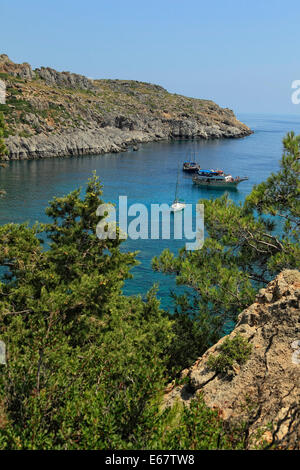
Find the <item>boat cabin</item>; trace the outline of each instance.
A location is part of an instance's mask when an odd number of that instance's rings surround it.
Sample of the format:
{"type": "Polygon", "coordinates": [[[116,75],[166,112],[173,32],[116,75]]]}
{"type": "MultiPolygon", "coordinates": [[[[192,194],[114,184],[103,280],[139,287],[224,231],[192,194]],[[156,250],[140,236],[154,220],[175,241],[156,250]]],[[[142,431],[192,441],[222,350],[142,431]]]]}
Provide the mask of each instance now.
{"type": "Polygon", "coordinates": [[[233,179],[231,175],[228,175],[223,172],[225,171],[219,170],[202,170],[202,169],[198,171],[198,177],[206,181],[232,181],[233,179]]]}

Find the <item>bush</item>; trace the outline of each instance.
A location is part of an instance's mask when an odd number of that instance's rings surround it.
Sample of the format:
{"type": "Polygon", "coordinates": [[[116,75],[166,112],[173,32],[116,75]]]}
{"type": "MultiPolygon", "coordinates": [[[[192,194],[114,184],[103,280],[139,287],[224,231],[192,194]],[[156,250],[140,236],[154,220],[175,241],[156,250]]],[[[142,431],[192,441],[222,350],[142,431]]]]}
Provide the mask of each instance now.
{"type": "Polygon", "coordinates": [[[248,343],[249,342],[238,333],[233,339],[227,338],[225,340],[221,345],[219,349],[220,349],[221,353],[217,355],[210,355],[208,359],[207,364],[208,368],[217,373],[228,373],[233,367],[234,363],[243,364],[248,360],[252,349],[252,345],[248,343]]]}
{"type": "Polygon", "coordinates": [[[200,394],[191,401],[189,406],[184,405],[177,403],[170,409],[165,410],[152,429],[152,436],[147,436],[146,449],[169,449],[184,450],[188,449],[193,450],[241,449],[245,448],[246,436],[244,425],[237,428],[231,428],[225,424],[219,415],[218,411],[208,408],[204,401],[203,396],[200,394]]]}

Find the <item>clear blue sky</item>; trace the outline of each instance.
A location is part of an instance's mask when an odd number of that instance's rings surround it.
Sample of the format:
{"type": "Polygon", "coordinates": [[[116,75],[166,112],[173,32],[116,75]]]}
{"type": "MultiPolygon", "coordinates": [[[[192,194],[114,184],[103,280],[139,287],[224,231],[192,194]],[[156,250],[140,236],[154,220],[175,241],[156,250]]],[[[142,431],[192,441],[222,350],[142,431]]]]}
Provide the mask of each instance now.
{"type": "Polygon", "coordinates": [[[300,114],[300,105],[293,105],[291,101],[291,82],[300,78],[300,0],[294,0],[88,0],[0,0],[1,27],[0,32],[1,53],[6,53],[16,62],[29,62],[33,67],[50,66],[60,71],[67,70],[83,74],[93,78],[113,78],[141,80],[160,84],[172,92],[200,98],[212,99],[222,106],[230,107],[237,112],[260,112],[300,114]]]}

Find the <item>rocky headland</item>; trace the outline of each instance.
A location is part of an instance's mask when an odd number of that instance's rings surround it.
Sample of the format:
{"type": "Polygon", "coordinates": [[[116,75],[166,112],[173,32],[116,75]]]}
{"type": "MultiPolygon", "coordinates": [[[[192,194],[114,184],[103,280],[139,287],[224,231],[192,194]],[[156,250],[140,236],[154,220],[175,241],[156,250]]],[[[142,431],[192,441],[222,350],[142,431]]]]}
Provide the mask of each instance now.
{"type": "Polygon", "coordinates": [[[160,86],[136,81],[114,80],[93,80],[78,74],[57,71],[46,66],[33,70],[28,63],[16,64],[3,53],[0,57],[0,88],[1,92],[0,109],[4,114],[7,125],[6,142],[9,152],[8,159],[27,159],[60,156],[72,156],[124,151],[131,147],[143,142],[171,139],[201,139],[236,138],[247,136],[253,132],[236,118],[232,110],[220,107],[212,101],[191,98],[169,93],[160,86]]]}
{"type": "Polygon", "coordinates": [[[249,448],[255,448],[264,442],[264,446],[293,449],[300,449],[300,272],[295,270],[285,270],[259,292],[255,303],[241,313],[236,326],[230,335],[223,338],[196,361],[192,367],[183,371],[182,376],[187,383],[179,386],[169,386],[164,397],[164,406],[171,406],[177,401],[187,404],[200,392],[208,406],[218,410],[220,416],[229,424],[244,423],[247,431],[249,448]],[[210,369],[209,358],[218,356],[226,339],[232,339],[238,335],[245,339],[251,346],[250,358],[243,364],[233,363],[233,368],[225,373],[218,373],[210,369]]]}

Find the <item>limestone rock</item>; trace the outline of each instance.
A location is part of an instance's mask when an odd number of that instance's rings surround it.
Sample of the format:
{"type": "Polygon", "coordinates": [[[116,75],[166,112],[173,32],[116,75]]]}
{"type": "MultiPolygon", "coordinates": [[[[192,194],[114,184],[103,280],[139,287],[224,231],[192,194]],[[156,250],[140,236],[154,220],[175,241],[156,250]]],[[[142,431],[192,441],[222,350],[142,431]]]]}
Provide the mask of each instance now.
{"type": "Polygon", "coordinates": [[[222,418],[232,423],[245,421],[249,427],[249,448],[253,447],[264,438],[284,448],[300,448],[300,305],[300,272],[295,270],[284,270],[258,294],[256,302],[240,314],[235,328],[229,336],[231,338],[238,334],[247,339],[252,345],[251,356],[245,364],[234,368],[232,375],[226,376],[210,371],[207,366],[208,357],[212,354],[217,354],[220,346],[225,339],[223,338],[203,355],[188,371],[190,384],[173,389],[166,393],[164,401],[166,406],[172,405],[178,399],[187,403],[201,391],[207,406],[218,409],[222,418]],[[258,441],[257,431],[265,433],[258,441]],[[267,428],[272,425],[272,430],[267,428]]]}
{"type": "Polygon", "coordinates": [[[94,86],[92,81],[86,77],[81,75],[68,72],[59,72],[51,68],[47,67],[43,67],[35,70],[36,74],[41,78],[49,85],[60,86],[68,88],[80,89],[89,90],[95,90],[95,86],[94,86]]]}
{"type": "Polygon", "coordinates": [[[108,127],[104,129],[96,128],[85,130],[74,130],[60,134],[52,134],[48,135],[42,134],[26,138],[11,136],[6,141],[10,154],[10,159],[28,159],[28,155],[32,159],[64,156],[95,155],[106,153],[115,153],[125,151],[131,146],[139,142],[148,142],[153,140],[151,135],[138,131],[123,131],[117,128],[110,128],[108,127]]]}
{"type": "Polygon", "coordinates": [[[0,57],[0,72],[5,73],[6,73],[15,77],[19,77],[26,80],[31,80],[35,77],[35,73],[33,71],[31,67],[28,63],[16,64],[10,60],[6,54],[1,54],[0,57]]]}
{"type": "Polygon", "coordinates": [[[237,120],[233,112],[226,108],[222,108],[211,101],[191,98],[169,93],[161,86],[137,81],[115,80],[93,80],[81,75],[68,72],[59,72],[49,67],[42,67],[33,71],[28,63],[15,64],[4,53],[0,57],[0,72],[3,78],[3,87],[6,87],[6,107],[5,111],[8,115],[8,132],[10,136],[6,141],[9,152],[9,159],[27,159],[60,156],[92,154],[115,151],[125,151],[130,143],[136,143],[172,139],[211,139],[243,137],[253,133],[246,125],[237,120]]]}
{"type": "Polygon", "coordinates": [[[5,104],[6,100],[6,85],[4,81],[0,80],[0,104],[5,104]]]}

